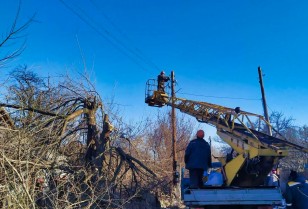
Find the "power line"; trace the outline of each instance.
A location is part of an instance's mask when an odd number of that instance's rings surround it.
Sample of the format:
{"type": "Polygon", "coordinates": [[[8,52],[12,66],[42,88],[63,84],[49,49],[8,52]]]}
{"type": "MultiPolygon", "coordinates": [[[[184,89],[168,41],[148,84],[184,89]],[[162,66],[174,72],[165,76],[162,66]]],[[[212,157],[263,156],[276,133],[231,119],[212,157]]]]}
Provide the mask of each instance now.
{"type": "Polygon", "coordinates": [[[274,112],[270,107],[268,104],[267,107],[272,111],[270,112],[274,112]]]}
{"type": "MultiPolygon", "coordinates": [[[[108,22],[112,25],[115,30],[118,31],[119,34],[127,40],[131,42],[132,43],[133,41],[117,26],[105,13],[99,6],[100,5],[96,4],[94,0],[91,0],[91,2],[94,6],[107,21],[108,22]]],[[[151,65],[155,68],[159,70],[161,69],[161,68],[144,54],[139,48],[135,47],[134,48],[135,52],[139,54],[139,55],[143,57],[143,58],[147,63],[151,65]]]]}
{"type": "Polygon", "coordinates": [[[133,61],[133,62],[139,66],[144,70],[147,71],[147,69],[139,63],[136,59],[131,56],[125,51],[122,49],[115,43],[105,34],[103,33],[82,16],[70,6],[67,4],[62,0],[60,0],[64,5],[66,7],[72,12],[80,19],[86,24],[90,27],[102,37],[109,42],[109,43],[123,54],[133,61]]]}
{"type": "Polygon", "coordinates": [[[203,95],[198,94],[186,93],[179,93],[177,94],[189,95],[194,96],[205,97],[212,98],[227,99],[242,100],[261,100],[259,99],[247,98],[243,98],[229,97],[219,96],[203,95]]]}
{"type": "Polygon", "coordinates": [[[73,13],[86,24],[90,27],[102,37],[106,40],[114,47],[136,64],[142,68],[143,70],[148,71],[148,69],[143,66],[138,60],[138,59],[144,62],[145,63],[149,64],[148,61],[128,47],[121,41],[113,35],[107,30],[102,26],[97,23],[79,7],[77,5],[77,7],[81,12],[85,16],[83,16],[78,12],[71,6],[67,4],[64,0],[59,0],[61,3],[73,13]],[[134,55],[136,57],[134,57],[130,55],[134,55]]]}

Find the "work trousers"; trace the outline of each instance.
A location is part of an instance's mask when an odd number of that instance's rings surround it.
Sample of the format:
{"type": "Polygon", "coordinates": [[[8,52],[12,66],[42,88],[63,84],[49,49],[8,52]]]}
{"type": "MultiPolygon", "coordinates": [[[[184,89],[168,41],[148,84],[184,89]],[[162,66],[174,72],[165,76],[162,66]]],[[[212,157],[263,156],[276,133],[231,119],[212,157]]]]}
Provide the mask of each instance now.
{"type": "Polygon", "coordinates": [[[204,170],[202,169],[197,168],[195,169],[189,169],[190,181],[190,188],[202,188],[203,186],[203,181],[202,181],[204,170]]]}

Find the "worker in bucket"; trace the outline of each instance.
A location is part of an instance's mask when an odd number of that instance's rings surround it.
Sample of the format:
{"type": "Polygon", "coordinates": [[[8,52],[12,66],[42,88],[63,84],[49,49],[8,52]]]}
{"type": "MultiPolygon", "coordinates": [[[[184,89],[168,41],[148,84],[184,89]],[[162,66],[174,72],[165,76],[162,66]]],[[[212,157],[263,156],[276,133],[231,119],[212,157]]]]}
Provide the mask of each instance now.
{"type": "Polygon", "coordinates": [[[287,205],[287,209],[308,209],[308,182],[306,178],[300,175],[295,171],[291,170],[289,178],[289,181],[286,188],[286,194],[285,196],[287,205]]]}
{"type": "Polygon", "coordinates": [[[169,81],[171,79],[167,76],[166,76],[164,71],[160,71],[162,72],[158,75],[157,81],[158,79],[158,83],[157,90],[161,92],[165,93],[165,82],[169,81]]]}
{"type": "Polygon", "coordinates": [[[204,131],[202,130],[198,130],[196,135],[196,139],[191,140],[187,147],[185,151],[185,155],[184,159],[186,167],[189,171],[190,181],[190,188],[194,189],[203,187],[203,182],[202,180],[204,171],[207,171],[211,166],[211,152],[210,145],[203,139],[204,137],[204,131]]]}

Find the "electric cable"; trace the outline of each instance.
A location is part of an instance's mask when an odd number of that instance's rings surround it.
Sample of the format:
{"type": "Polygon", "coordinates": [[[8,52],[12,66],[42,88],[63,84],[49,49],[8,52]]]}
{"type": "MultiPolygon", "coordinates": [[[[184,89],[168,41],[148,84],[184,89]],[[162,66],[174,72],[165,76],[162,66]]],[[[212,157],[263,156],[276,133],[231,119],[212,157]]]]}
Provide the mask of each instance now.
{"type": "Polygon", "coordinates": [[[94,23],[96,22],[80,8],[78,6],[78,9],[82,12],[84,16],[83,16],[72,7],[63,0],[59,0],[62,4],[78,17],[81,20],[90,27],[113,46],[114,47],[136,64],[148,73],[148,69],[143,66],[138,60],[138,59],[142,61],[147,64],[150,64],[145,59],[125,45],[124,43],[114,36],[107,30],[104,27],[100,26],[97,28],[98,23],[94,23]],[[130,55],[134,55],[136,57],[134,57],[130,55]]]}
{"type": "Polygon", "coordinates": [[[261,99],[245,98],[238,97],[240,98],[232,97],[219,96],[205,95],[196,94],[188,93],[180,93],[180,92],[177,94],[189,95],[194,96],[205,97],[212,98],[227,99],[242,100],[261,100],[261,99]]]}
{"type": "MultiPolygon", "coordinates": [[[[130,42],[133,43],[133,41],[117,26],[105,13],[94,0],[89,1],[94,5],[94,6],[100,13],[106,21],[110,23],[115,30],[123,37],[130,42]]],[[[161,69],[161,68],[144,54],[139,48],[135,47],[133,47],[136,53],[143,57],[143,58],[147,63],[151,65],[155,68],[159,70],[161,69]]]]}

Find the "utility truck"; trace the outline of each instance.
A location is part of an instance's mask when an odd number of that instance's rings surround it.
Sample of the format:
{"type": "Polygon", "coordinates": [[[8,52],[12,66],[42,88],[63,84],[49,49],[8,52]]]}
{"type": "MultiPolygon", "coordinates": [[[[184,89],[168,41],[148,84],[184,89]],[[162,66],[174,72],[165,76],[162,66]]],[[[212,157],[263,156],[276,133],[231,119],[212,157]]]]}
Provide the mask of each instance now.
{"type": "Polygon", "coordinates": [[[288,155],[288,150],[293,149],[308,152],[308,149],[288,141],[282,137],[274,137],[263,132],[260,128],[265,125],[269,126],[274,132],[276,131],[267,120],[265,120],[264,116],[244,111],[238,107],[231,108],[205,102],[189,100],[173,96],[169,97],[167,93],[156,90],[156,82],[153,78],[146,82],[145,102],[150,106],[156,107],[171,106],[191,116],[196,118],[199,122],[208,124],[216,127],[218,136],[229,145],[235,151],[236,155],[228,155],[225,157],[216,157],[220,163],[220,167],[223,178],[223,184],[218,186],[216,185],[208,185],[201,189],[190,189],[186,179],[182,177],[182,196],[185,206],[192,208],[204,208],[208,209],[227,208],[264,209],[273,208],[271,209],[285,208],[285,202],[279,187],[268,186],[264,183],[270,171],[278,164],[278,160],[288,155]]]}

